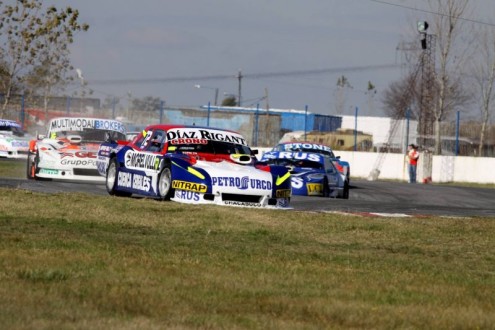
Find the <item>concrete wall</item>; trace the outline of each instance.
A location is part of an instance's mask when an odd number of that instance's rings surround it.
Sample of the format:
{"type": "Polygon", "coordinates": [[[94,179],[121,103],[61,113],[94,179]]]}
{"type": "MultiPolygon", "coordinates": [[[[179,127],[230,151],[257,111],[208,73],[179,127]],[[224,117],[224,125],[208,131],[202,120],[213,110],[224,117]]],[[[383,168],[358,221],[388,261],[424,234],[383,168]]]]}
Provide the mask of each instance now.
{"type": "MultiPolygon", "coordinates": [[[[495,184],[495,158],[452,156],[432,156],[432,169],[431,178],[432,182],[462,182],[486,184],[495,184]]],[[[405,155],[392,153],[382,154],[369,152],[335,151],[336,155],[349,162],[351,167],[351,178],[369,178],[375,166],[379,165],[380,173],[377,179],[386,179],[408,181],[407,165],[405,155]]],[[[423,168],[425,155],[420,153],[417,177],[418,182],[422,182],[425,177],[423,168]]],[[[259,156],[270,148],[262,148],[260,152],[259,156]]]]}
{"type": "MultiPolygon", "coordinates": [[[[389,143],[393,146],[405,149],[408,143],[417,143],[417,121],[411,120],[409,122],[409,130],[407,130],[407,120],[396,120],[385,117],[378,117],[358,116],[357,121],[357,130],[369,134],[373,135],[373,144],[376,146],[386,145],[389,143]],[[395,131],[391,130],[395,127],[395,131]],[[389,136],[391,132],[393,136],[389,136]]],[[[342,116],[342,128],[347,129],[354,129],[356,125],[356,118],[353,116],[342,116]]]]}
{"type": "MultiPolygon", "coordinates": [[[[495,158],[452,156],[432,156],[432,172],[431,178],[433,182],[465,182],[487,184],[495,184],[495,158]]],[[[351,164],[351,177],[368,178],[375,165],[379,161],[380,153],[336,151],[334,153],[351,164]]],[[[382,154],[383,158],[380,168],[380,174],[378,178],[387,179],[408,180],[407,165],[405,155],[401,154],[382,154]]],[[[426,156],[420,153],[420,157],[417,176],[418,181],[422,181],[427,176],[423,174],[423,166],[422,161],[426,156]]]]}

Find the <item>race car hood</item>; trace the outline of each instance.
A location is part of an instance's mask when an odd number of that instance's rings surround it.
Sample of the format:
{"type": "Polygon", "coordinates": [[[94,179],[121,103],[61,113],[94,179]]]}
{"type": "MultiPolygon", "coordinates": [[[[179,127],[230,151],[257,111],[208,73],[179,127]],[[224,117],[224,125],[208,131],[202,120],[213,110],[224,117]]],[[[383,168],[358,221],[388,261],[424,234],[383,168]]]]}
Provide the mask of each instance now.
{"type": "Polygon", "coordinates": [[[56,162],[60,166],[65,167],[92,168],[96,168],[96,161],[99,145],[94,143],[85,143],[75,144],[53,139],[45,139],[39,143],[37,147],[39,151],[41,162],[49,164],[52,162],[56,162]]]}
{"type": "Polygon", "coordinates": [[[262,194],[271,193],[273,186],[272,174],[269,172],[263,171],[251,166],[236,164],[228,161],[214,162],[199,160],[193,167],[203,169],[210,175],[213,189],[214,192],[220,191],[226,193],[238,193],[242,192],[245,194],[248,190],[250,194],[262,194]]]}

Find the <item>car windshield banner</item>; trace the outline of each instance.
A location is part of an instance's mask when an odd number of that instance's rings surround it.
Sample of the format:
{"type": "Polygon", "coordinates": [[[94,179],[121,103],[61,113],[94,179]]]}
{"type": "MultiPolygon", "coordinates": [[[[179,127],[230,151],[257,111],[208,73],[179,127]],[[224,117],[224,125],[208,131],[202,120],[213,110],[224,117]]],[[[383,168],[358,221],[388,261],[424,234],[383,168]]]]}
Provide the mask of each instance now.
{"type": "Polygon", "coordinates": [[[50,132],[71,131],[82,131],[86,129],[107,130],[120,132],[125,134],[125,128],[123,124],[119,121],[103,119],[83,118],[59,118],[51,121],[49,128],[50,132]]]}
{"type": "Polygon", "coordinates": [[[247,146],[247,142],[240,134],[232,132],[219,130],[200,128],[175,128],[167,132],[167,140],[172,144],[204,144],[208,141],[217,141],[230,143],[235,144],[239,144],[247,146]]]}

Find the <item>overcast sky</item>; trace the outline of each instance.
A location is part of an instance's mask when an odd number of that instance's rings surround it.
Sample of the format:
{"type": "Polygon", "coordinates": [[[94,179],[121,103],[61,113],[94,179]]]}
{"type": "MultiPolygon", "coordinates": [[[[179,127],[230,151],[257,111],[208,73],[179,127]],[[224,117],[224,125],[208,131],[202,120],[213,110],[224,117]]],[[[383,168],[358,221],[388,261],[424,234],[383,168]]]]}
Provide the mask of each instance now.
{"type": "MultiPolygon", "coordinates": [[[[393,81],[399,79],[401,72],[400,67],[378,69],[377,66],[401,64],[401,55],[397,48],[400,42],[414,31],[416,20],[424,19],[426,13],[405,7],[427,8],[422,0],[146,0],[70,0],[53,2],[60,8],[66,4],[80,10],[80,20],[91,25],[88,32],[78,34],[72,49],[73,65],[82,70],[84,78],[95,91],[94,97],[105,98],[108,94],[124,98],[128,93],[134,97],[154,96],[165,100],[168,105],[180,105],[197,106],[214,101],[215,88],[219,89],[219,102],[228,94],[238,94],[238,71],[242,69],[242,105],[255,105],[267,89],[270,108],[303,109],[307,105],[310,111],[327,114],[335,114],[335,90],[338,76],[345,75],[353,87],[347,98],[344,114],[353,114],[356,106],[363,115],[379,114],[381,92],[393,81]],[[377,90],[374,106],[370,107],[365,96],[368,81],[375,83],[377,90]],[[301,75],[265,75],[269,73],[290,73],[296,71],[311,71],[332,69],[325,73],[301,75]],[[109,80],[114,82],[109,85],[100,82],[109,80]],[[205,88],[194,88],[198,83],[205,88]]],[[[472,0],[478,7],[472,19],[489,20],[494,11],[493,0],[472,0]]],[[[265,101],[259,101],[262,108],[266,106],[265,101]]]]}

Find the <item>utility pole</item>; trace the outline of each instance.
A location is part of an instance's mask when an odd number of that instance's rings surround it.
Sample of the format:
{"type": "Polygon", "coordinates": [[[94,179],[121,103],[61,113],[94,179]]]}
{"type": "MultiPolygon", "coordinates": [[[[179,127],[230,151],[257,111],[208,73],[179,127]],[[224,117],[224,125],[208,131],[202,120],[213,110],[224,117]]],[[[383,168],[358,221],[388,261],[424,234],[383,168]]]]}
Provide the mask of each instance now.
{"type": "Polygon", "coordinates": [[[271,132],[270,127],[270,118],[269,109],[270,111],[269,104],[269,99],[268,88],[265,88],[265,96],[264,96],[266,104],[266,113],[265,132],[265,145],[267,146],[272,144],[272,142],[269,135],[270,135],[271,132]]]}
{"type": "Polygon", "coordinates": [[[428,23],[424,21],[420,21],[418,24],[418,30],[420,34],[420,38],[422,53],[420,56],[421,82],[420,99],[418,125],[419,144],[424,147],[426,146],[428,136],[433,136],[433,119],[432,115],[435,105],[434,101],[435,75],[435,56],[434,52],[436,39],[435,40],[436,35],[428,34],[426,31],[428,27],[428,23]]]}
{"type": "Polygon", "coordinates": [[[242,92],[241,82],[243,77],[242,75],[242,71],[240,70],[239,69],[237,77],[238,79],[238,106],[241,107],[242,105],[241,90],[242,92]]]}
{"type": "Polygon", "coordinates": [[[418,122],[418,134],[420,147],[424,148],[424,152],[422,158],[423,179],[427,181],[431,180],[432,168],[432,155],[428,152],[428,148],[433,136],[434,130],[433,123],[434,123],[435,91],[435,60],[436,36],[432,34],[427,34],[428,24],[426,21],[419,21],[417,26],[420,37],[422,52],[420,56],[421,80],[420,100],[418,122]]]}

